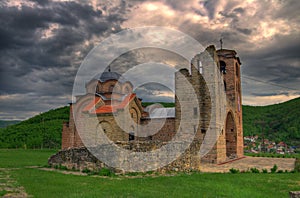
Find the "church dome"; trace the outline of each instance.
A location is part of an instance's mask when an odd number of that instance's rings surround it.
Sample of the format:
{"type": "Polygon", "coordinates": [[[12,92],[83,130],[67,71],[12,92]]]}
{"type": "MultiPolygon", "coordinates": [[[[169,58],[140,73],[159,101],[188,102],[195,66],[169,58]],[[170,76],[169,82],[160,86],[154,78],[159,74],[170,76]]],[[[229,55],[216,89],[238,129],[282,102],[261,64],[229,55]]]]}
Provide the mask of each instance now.
{"type": "Polygon", "coordinates": [[[105,82],[109,80],[118,80],[120,82],[124,82],[126,81],[123,76],[118,73],[109,71],[107,72],[103,72],[98,79],[99,80],[102,82],[105,82]]]}

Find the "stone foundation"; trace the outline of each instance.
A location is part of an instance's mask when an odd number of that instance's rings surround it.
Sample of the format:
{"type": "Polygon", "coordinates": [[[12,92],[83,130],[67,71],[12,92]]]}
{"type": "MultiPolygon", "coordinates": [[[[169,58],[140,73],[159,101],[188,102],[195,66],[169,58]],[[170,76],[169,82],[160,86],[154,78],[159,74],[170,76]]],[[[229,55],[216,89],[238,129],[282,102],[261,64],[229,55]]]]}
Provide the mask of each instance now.
{"type": "MultiPolygon", "coordinates": [[[[118,173],[124,173],[124,171],[113,168],[108,166],[104,163],[99,160],[94,156],[91,153],[85,146],[80,148],[74,148],[62,150],[57,153],[49,158],[48,164],[54,167],[57,165],[65,166],[69,169],[78,170],[83,171],[81,170],[87,169],[93,171],[98,171],[102,168],[108,168],[118,173]]],[[[183,171],[200,170],[200,158],[197,151],[200,147],[200,144],[194,141],[187,150],[180,156],[174,161],[169,164],[154,171],[160,172],[171,171],[183,171]]],[[[115,144],[122,148],[130,150],[134,152],[145,152],[157,149],[166,144],[166,142],[152,141],[137,142],[133,141],[128,141],[126,142],[118,142],[115,144]]],[[[105,147],[105,144],[100,147],[105,147]]]]}

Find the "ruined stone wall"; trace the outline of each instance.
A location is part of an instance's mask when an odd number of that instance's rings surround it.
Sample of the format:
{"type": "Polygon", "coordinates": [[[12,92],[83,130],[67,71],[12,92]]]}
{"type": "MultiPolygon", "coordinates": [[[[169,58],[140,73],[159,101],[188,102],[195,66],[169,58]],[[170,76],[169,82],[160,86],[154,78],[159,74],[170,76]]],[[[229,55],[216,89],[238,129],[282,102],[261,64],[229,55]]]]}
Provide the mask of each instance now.
{"type": "MultiPolygon", "coordinates": [[[[92,155],[90,151],[85,147],[79,148],[74,148],[62,150],[52,156],[48,160],[48,164],[52,166],[59,165],[65,166],[69,169],[81,170],[88,169],[94,171],[99,170],[104,167],[108,168],[116,172],[123,172],[123,170],[118,169],[108,166],[92,155]]],[[[161,172],[170,171],[183,171],[200,170],[200,158],[198,154],[195,150],[190,148],[185,151],[181,156],[171,163],[160,168],[155,171],[161,172]]],[[[130,142],[126,141],[124,142],[118,142],[116,143],[119,147],[130,150],[134,152],[144,152],[157,149],[166,144],[168,142],[158,141],[143,141],[145,142],[132,141],[130,142]]],[[[195,147],[200,147],[199,143],[194,142],[193,145],[195,147]]],[[[178,142],[178,146],[180,147],[182,142],[178,142]]],[[[100,147],[105,147],[105,144],[100,147]]],[[[115,153],[111,153],[112,155],[115,153]]]]}
{"type": "Polygon", "coordinates": [[[150,127],[158,128],[164,123],[160,130],[158,131],[154,134],[145,138],[138,138],[138,140],[154,140],[152,141],[158,140],[166,142],[171,141],[175,134],[176,134],[175,123],[175,118],[168,118],[164,119],[158,118],[152,119],[148,118],[147,119],[143,119],[142,118],[141,125],[145,126],[145,131],[142,132],[146,133],[151,130],[150,127]],[[151,122],[151,125],[148,123],[151,122]]]}

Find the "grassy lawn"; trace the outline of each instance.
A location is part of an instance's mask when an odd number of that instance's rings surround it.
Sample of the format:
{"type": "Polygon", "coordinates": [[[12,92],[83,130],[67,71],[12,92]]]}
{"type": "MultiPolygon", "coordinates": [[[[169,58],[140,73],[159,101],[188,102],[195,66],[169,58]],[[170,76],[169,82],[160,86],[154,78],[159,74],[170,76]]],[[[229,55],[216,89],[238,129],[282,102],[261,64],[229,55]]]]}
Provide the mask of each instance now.
{"type": "Polygon", "coordinates": [[[108,178],[103,178],[90,176],[68,175],[57,172],[49,172],[32,168],[28,168],[25,166],[42,165],[46,165],[48,157],[56,151],[46,150],[0,150],[0,167],[3,168],[7,167],[19,169],[11,169],[10,174],[17,181],[19,185],[23,186],[28,194],[37,197],[289,197],[287,192],[292,191],[300,190],[300,173],[255,174],[251,173],[235,174],[224,174],[194,173],[190,175],[184,173],[173,176],[165,176],[153,177],[149,176],[141,178],[127,178],[119,176],[108,178]]]}
{"type": "Polygon", "coordinates": [[[56,153],[56,150],[29,150],[9,149],[0,149],[0,168],[19,168],[27,166],[43,166],[47,164],[48,159],[51,155],[56,153]]]}

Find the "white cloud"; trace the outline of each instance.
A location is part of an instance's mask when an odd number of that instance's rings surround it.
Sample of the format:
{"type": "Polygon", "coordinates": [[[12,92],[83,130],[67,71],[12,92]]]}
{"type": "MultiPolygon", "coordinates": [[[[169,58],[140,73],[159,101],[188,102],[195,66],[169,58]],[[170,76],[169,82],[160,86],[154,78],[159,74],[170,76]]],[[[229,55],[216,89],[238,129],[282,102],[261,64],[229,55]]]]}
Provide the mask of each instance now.
{"type": "Polygon", "coordinates": [[[263,106],[272,104],[276,104],[280,103],[296,98],[300,97],[300,94],[296,95],[282,95],[264,96],[244,96],[243,99],[243,103],[244,105],[259,106],[263,106]]]}

